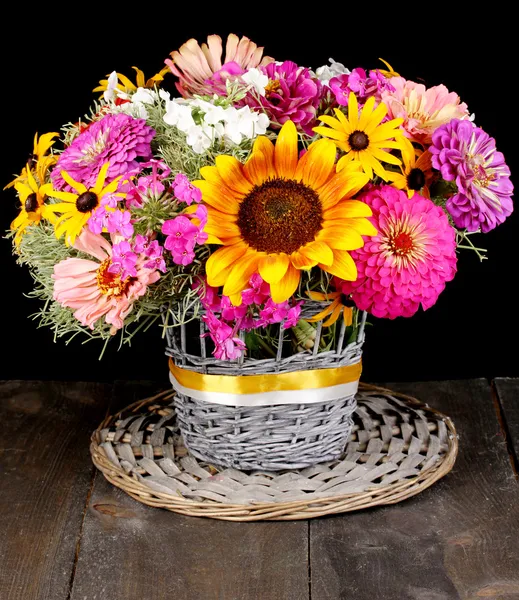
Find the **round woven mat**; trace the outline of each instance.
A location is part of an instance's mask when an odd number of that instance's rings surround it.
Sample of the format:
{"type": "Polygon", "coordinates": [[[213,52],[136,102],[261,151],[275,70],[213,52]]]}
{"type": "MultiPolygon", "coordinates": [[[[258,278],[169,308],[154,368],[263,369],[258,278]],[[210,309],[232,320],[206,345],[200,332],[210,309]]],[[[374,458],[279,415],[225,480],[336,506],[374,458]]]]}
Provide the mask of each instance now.
{"type": "Polygon", "coordinates": [[[342,459],[302,469],[276,472],[240,471],[230,468],[218,468],[198,460],[189,454],[182,442],[171,403],[173,394],[170,390],[131,405],[117,415],[108,417],[92,435],[91,452],[94,464],[102,471],[107,480],[140,502],[186,515],[237,521],[280,520],[304,519],[362,509],[379,505],[396,503],[420,492],[448,473],[454,465],[458,447],[456,431],[450,418],[410,397],[381,388],[362,384],[357,397],[358,407],[354,415],[354,426],[342,459]]]}

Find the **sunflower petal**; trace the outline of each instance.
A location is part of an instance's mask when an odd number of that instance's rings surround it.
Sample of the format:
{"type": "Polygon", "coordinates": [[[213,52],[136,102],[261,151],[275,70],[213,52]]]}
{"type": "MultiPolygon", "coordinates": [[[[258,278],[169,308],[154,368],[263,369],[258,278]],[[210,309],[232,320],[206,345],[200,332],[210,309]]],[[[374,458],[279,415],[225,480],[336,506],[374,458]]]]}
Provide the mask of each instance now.
{"type": "MultiPolygon", "coordinates": [[[[324,264],[331,265],[333,261],[333,254],[331,249],[328,244],[321,241],[313,241],[300,248],[299,253],[308,258],[324,264]]],[[[322,234],[322,229],[318,236],[322,234]]]]}
{"type": "Polygon", "coordinates": [[[338,319],[342,311],[342,306],[340,302],[337,302],[330,316],[330,318],[323,322],[323,326],[325,327],[329,327],[333,325],[338,319]]]}
{"type": "Polygon", "coordinates": [[[352,320],[353,312],[352,308],[347,306],[343,306],[343,319],[345,323],[346,327],[352,325],[352,320]]]}
{"type": "Polygon", "coordinates": [[[293,295],[299,286],[300,278],[300,271],[296,269],[290,264],[285,275],[279,282],[271,285],[271,295],[274,302],[279,303],[285,302],[287,300],[293,295]]]}
{"type": "Polygon", "coordinates": [[[372,216],[372,210],[367,204],[358,200],[342,200],[334,206],[328,209],[323,212],[324,225],[326,226],[326,222],[330,220],[360,217],[367,217],[372,216]]]}
{"type": "Polygon", "coordinates": [[[259,272],[263,280],[270,284],[277,283],[283,278],[290,264],[290,260],[287,254],[269,254],[261,259],[259,263],[259,272]]]}
{"type": "Polygon", "coordinates": [[[331,228],[335,228],[338,230],[343,230],[344,232],[355,231],[361,235],[376,236],[378,232],[371,222],[366,218],[338,218],[340,219],[329,220],[324,222],[322,232],[327,231],[331,228]]]}
{"type": "Polygon", "coordinates": [[[319,190],[319,194],[323,209],[326,210],[334,206],[340,201],[346,198],[350,198],[360,191],[368,182],[370,178],[363,172],[354,173],[344,170],[338,173],[323,187],[319,190]]]}
{"type": "MultiPolygon", "coordinates": [[[[373,109],[375,102],[375,96],[370,96],[366,102],[363,107],[360,115],[357,129],[366,133],[366,128],[372,121],[374,112],[373,109]]],[[[387,109],[383,103],[382,106],[387,113],[387,109]]],[[[377,117],[377,115],[374,116],[377,117]]]]}
{"type": "Polygon", "coordinates": [[[315,190],[319,189],[322,186],[328,181],[334,172],[334,167],[337,150],[335,145],[331,140],[325,139],[320,139],[310,145],[308,151],[299,162],[295,177],[296,181],[302,179],[303,183],[315,190]]]}
{"type": "Polygon", "coordinates": [[[348,135],[341,130],[336,130],[328,127],[318,126],[313,128],[313,131],[321,136],[344,142],[346,142],[348,135]]]}
{"type": "Polygon", "coordinates": [[[206,271],[208,284],[212,286],[218,286],[223,285],[224,281],[220,283],[221,277],[219,277],[222,272],[233,267],[237,260],[245,254],[247,247],[245,244],[236,244],[231,246],[227,246],[219,249],[210,256],[206,264],[206,271]]]}
{"type": "Polygon", "coordinates": [[[343,250],[333,250],[334,257],[334,261],[331,266],[319,265],[321,269],[346,281],[355,281],[357,278],[357,268],[354,261],[348,252],[343,250]]]}
{"type": "Polygon", "coordinates": [[[296,128],[293,122],[289,120],[285,122],[279,133],[276,141],[274,158],[276,171],[279,178],[292,179],[296,170],[298,161],[298,136],[296,128]]]}
{"type": "MultiPolygon", "coordinates": [[[[353,132],[357,129],[358,125],[358,102],[356,97],[354,93],[350,91],[348,102],[348,120],[350,124],[353,132]]],[[[337,113],[340,112],[339,109],[335,109],[334,113],[335,112],[338,117],[337,113]]]]}
{"type": "Polygon", "coordinates": [[[78,182],[71,177],[66,171],[61,171],[61,175],[68,185],[74,189],[79,194],[81,194],[87,191],[87,189],[85,185],[80,182],[78,182]]]}
{"type": "Polygon", "coordinates": [[[251,155],[248,161],[244,164],[243,170],[245,175],[251,183],[258,186],[265,182],[272,173],[269,169],[268,165],[268,161],[264,153],[260,151],[254,151],[251,155]]]}
{"type": "MultiPolygon", "coordinates": [[[[363,247],[364,241],[360,234],[357,231],[345,229],[341,226],[333,226],[322,229],[318,234],[317,239],[322,242],[330,248],[334,250],[354,250],[363,247]]],[[[329,266],[334,262],[333,254],[332,252],[331,260],[325,262],[320,260],[320,262],[329,266]]]]}
{"type": "Polygon", "coordinates": [[[302,270],[309,270],[318,264],[317,260],[310,258],[298,251],[297,251],[290,255],[291,264],[297,269],[302,270]]]}
{"type": "Polygon", "coordinates": [[[191,183],[201,190],[203,201],[221,212],[228,214],[237,214],[239,209],[239,202],[233,193],[226,187],[221,187],[205,180],[198,180],[191,183]]]}
{"type": "Polygon", "coordinates": [[[225,282],[223,291],[224,295],[232,296],[241,292],[247,287],[251,275],[257,272],[258,263],[261,256],[255,250],[248,249],[248,251],[234,263],[234,265],[225,282]]]}
{"type": "Polygon", "coordinates": [[[332,302],[321,311],[318,313],[309,318],[305,319],[306,321],[311,323],[320,321],[330,314],[333,310],[337,303],[337,300],[335,300],[332,302]]]}
{"type": "Polygon", "coordinates": [[[235,157],[228,155],[220,155],[216,157],[215,163],[219,173],[226,185],[232,190],[243,196],[247,195],[252,188],[252,184],[248,180],[243,173],[243,165],[235,157]]]}

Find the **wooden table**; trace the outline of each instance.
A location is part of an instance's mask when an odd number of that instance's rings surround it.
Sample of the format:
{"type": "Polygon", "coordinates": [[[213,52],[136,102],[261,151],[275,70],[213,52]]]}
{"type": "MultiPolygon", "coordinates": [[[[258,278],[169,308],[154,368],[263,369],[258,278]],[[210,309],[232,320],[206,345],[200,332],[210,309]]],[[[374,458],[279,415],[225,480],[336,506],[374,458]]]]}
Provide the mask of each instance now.
{"type": "Polygon", "coordinates": [[[519,487],[517,478],[519,446],[519,379],[381,384],[417,397],[452,417],[460,437],[460,452],[454,470],[431,488],[400,504],[309,521],[237,523],[187,517],[144,506],[110,485],[93,467],[89,455],[89,435],[106,415],[156,391],[158,387],[143,382],[110,384],[11,381],[0,383],[0,466],[2,474],[0,498],[0,600],[101,600],[309,600],[369,600],[519,599],[519,487]]]}

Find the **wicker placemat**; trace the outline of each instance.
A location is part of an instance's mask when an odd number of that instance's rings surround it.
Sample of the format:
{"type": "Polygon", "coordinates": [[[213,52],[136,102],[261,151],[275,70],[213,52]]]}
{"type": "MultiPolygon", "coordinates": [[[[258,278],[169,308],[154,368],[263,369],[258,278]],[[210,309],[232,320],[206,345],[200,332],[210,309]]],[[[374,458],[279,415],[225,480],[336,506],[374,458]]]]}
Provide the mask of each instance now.
{"type": "Polygon", "coordinates": [[[410,397],[377,387],[361,384],[353,429],[342,459],[299,470],[277,472],[245,472],[227,468],[218,469],[191,456],[182,444],[172,406],[172,394],[169,390],[131,405],[117,415],[108,417],[92,435],[91,452],[94,463],[112,484],[122,489],[135,499],[148,505],[163,508],[186,515],[238,521],[305,519],[398,502],[417,494],[448,473],[454,465],[458,446],[456,431],[450,418],[410,397]]]}

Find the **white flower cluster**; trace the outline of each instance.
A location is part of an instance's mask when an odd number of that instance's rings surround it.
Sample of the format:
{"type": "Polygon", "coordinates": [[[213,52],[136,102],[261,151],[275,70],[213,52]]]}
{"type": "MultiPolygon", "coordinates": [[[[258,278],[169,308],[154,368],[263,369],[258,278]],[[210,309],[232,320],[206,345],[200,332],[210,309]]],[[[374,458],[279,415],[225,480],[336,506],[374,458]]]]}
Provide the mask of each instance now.
{"type": "Polygon", "coordinates": [[[337,62],[333,59],[329,58],[330,65],[325,65],[317,68],[315,73],[318,78],[324,85],[329,87],[329,83],[331,79],[340,75],[345,74],[349,74],[352,72],[341,63],[337,62]]]}
{"type": "Polygon", "coordinates": [[[255,112],[247,106],[238,109],[231,106],[225,108],[200,99],[170,99],[161,94],[161,98],[165,99],[166,112],[163,118],[168,125],[174,126],[187,135],[186,142],[197,154],[202,154],[208,150],[216,140],[222,140],[229,145],[239,145],[245,139],[253,139],[257,136],[265,134],[270,122],[265,114],[255,112]]]}

